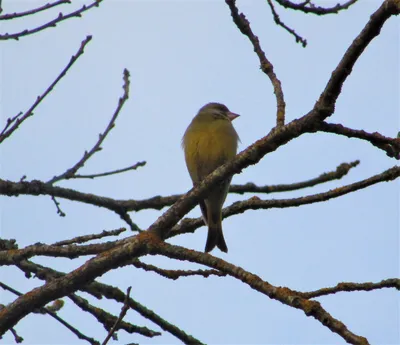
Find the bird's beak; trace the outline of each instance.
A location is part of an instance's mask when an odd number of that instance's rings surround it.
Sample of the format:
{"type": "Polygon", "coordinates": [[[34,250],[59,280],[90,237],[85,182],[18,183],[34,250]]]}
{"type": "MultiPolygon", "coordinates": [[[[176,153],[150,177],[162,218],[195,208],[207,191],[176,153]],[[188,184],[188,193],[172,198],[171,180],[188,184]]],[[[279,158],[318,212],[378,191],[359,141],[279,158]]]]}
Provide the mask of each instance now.
{"type": "Polygon", "coordinates": [[[230,112],[229,111],[227,115],[230,121],[232,121],[241,115],[234,113],[230,112]]]}

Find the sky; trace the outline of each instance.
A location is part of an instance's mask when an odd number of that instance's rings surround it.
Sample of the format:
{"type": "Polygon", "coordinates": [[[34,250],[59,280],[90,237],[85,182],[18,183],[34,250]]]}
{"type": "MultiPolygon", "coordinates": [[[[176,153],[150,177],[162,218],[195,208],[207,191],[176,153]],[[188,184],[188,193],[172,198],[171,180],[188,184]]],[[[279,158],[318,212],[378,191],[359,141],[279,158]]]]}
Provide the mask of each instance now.
{"type": "MultiPolygon", "coordinates": [[[[235,27],[225,2],[216,0],[178,1],[126,1],[105,1],[79,18],[71,19],[43,32],[14,41],[1,41],[1,122],[28,108],[62,70],[87,35],[93,36],[83,55],[29,119],[0,148],[1,178],[17,181],[25,174],[28,180],[47,180],[74,165],[95,142],[108,123],[122,94],[122,72],[126,67],[131,73],[130,97],[102,148],[79,173],[92,174],[120,168],[145,160],[147,165],[133,172],[91,180],[62,181],[57,185],[118,199],[136,199],[187,192],[191,187],[180,144],[184,131],[200,107],[211,101],[221,102],[242,116],[233,123],[241,139],[240,151],[267,134],[275,124],[276,103],[270,80],[259,70],[259,62],[248,39],[235,27]]],[[[293,208],[250,211],[224,220],[223,226],[229,254],[215,251],[211,253],[254,273],[274,285],[304,291],[333,286],[340,282],[374,282],[399,276],[399,181],[380,184],[327,202],[293,208]]],[[[261,295],[233,278],[191,277],[171,281],[151,273],[127,267],[102,276],[99,281],[116,285],[122,289],[132,286],[131,296],[186,332],[207,344],[344,344],[341,338],[304,313],[261,295]]],[[[282,84],[287,106],[286,121],[303,116],[312,108],[346,49],[382,2],[364,0],[338,15],[318,17],[276,7],[280,18],[309,41],[306,49],[295,43],[294,38],[274,23],[266,1],[244,0],[236,2],[240,11],[244,12],[282,84]]],[[[341,180],[298,191],[277,195],[258,195],[261,199],[289,198],[315,194],[367,178],[393,166],[397,163],[369,143],[330,134],[306,134],[264,157],[258,165],[249,167],[232,179],[235,184],[251,182],[261,185],[299,182],[335,169],[340,163],[360,160],[361,164],[341,180]]],[[[385,24],[380,36],[367,47],[344,86],[330,122],[394,137],[399,130],[399,19],[393,16],[385,24]]],[[[50,244],[60,240],[127,226],[115,214],[96,207],[60,199],[61,208],[68,216],[60,218],[50,197],[0,197],[1,238],[15,238],[20,248],[38,242],[50,244]]],[[[399,296],[392,288],[380,291],[342,293],[317,299],[326,310],[356,334],[367,337],[371,344],[399,344],[399,296]]],[[[65,328],[48,316],[30,315],[18,323],[16,330],[27,344],[76,344],[81,342],[65,328]]],[[[103,327],[65,298],[66,304],[59,314],[86,334],[102,341],[106,335],[103,327]]],[[[84,3],[78,2],[28,18],[0,23],[0,31],[10,33],[37,26],[84,3]]],[[[21,272],[9,267],[1,267],[0,280],[23,293],[43,283],[35,279],[27,280],[21,272]]],[[[194,233],[174,238],[168,242],[202,251],[206,240],[206,227],[202,227],[194,233]]],[[[180,343],[166,332],[160,337],[149,339],[119,331],[119,343],[163,344],[180,343]]],[[[84,260],[50,259],[43,257],[33,261],[67,272],[81,265],[84,260]]],[[[146,230],[165,210],[130,213],[133,221],[146,230]]],[[[158,257],[146,257],[142,261],[173,269],[197,269],[196,265],[168,260],[158,257]]],[[[4,0],[4,14],[29,9],[46,2],[4,0]]],[[[131,309],[126,316],[126,321],[160,330],[131,309]]],[[[121,306],[109,301],[98,301],[81,295],[118,316],[121,306]]],[[[253,194],[229,195],[225,205],[250,198],[253,194]]],[[[1,291],[0,300],[4,305],[15,299],[10,293],[1,291]]],[[[15,342],[8,332],[1,341],[6,344],[15,342]]],[[[196,207],[188,216],[198,217],[201,211],[196,207]]]]}

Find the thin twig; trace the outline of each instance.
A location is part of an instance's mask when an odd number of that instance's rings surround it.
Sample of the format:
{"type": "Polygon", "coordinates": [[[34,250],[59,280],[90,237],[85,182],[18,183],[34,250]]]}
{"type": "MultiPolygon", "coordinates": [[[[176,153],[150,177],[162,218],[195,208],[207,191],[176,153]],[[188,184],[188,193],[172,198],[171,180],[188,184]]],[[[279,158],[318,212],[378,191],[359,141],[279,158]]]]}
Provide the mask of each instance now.
{"type": "Polygon", "coordinates": [[[114,170],[109,172],[95,174],[87,175],[82,175],[76,174],[71,177],[71,178],[75,179],[80,178],[92,179],[94,178],[108,176],[117,174],[133,170],[135,170],[139,167],[145,166],[146,162],[144,161],[140,162],[139,162],[131,166],[121,169],[114,170]]]}
{"type": "Polygon", "coordinates": [[[119,316],[112,328],[110,330],[107,336],[103,342],[102,345],[106,345],[110,339],[114,334],[118,328],[121,322],[129,309],[129,300],[131,288],[131,287],[132,286],[128,287],[125,300],[119,316]]]}
{"type": "Polygon", "coordinates": [[[45,91],[42,95],[38,96],[36,100],[32,105],[22,116],[17,118],[14,122],[14,123],[10,128],[0,135],[0,143],[12,134],[20,125],[22,123],[29,117],[33,115],[34,110],[41,102],[53,89],[60,80],[65,76],[68,71],[72,66],[84,52],[84,49],[91,40],[93,36],[87,36],[81,43],[79,48],[76,54],[72,56],[69,62],[49,87],[45,91]]]}
{"type": "Polygon", "coordinates": [[[345,282],[339,283],[334,287],[326,288],[322,288],[314,291],[308,292],[298,292],[302,297],[308,299],[334,294],[338,292],[366,291],[368,291],[386,288],[394,288],[400,291],[400,279],[396,278],[386,279],[376,283],[371,282],[359,283],[345,282]]]}
{"type": "Polygon", "coordinates": [[[19,40],[19,38],[36,33],[51,27],[56,27],[57,24],[70,18],[77,17],[81,17],[83,13],[89,10],[94,7],[98,7],[103,0],[96,0],[88,5],[84,5],[79,9],[75,11],[65,15],[60,12],[58,16],[52,20],[42,25],[32,29],[26,29],[22,31],[15,33],[10,34],[6,33],[7,34],[0,35],[0,40],[5,40],[12,39],[19,40]]]}
{"type": "Polygon", "coordinates": [[[14,328],[11,328],[10,331],[13,335],[16,343],[22,343],[24,340],[24,338],[20,337],[17,333],[14,328]]]}
{"type": "Polygon", "coordinates": [[[5,132],[9,127],[10,126],[21,116],[24,114],[21,112],[20,111],[17,115],[11,118],[9,118],[6,120],[6,124],[1,133],[0,134],[0,138],[2,137],[5,132]]]}
{"type": "Polygon", "coordinates": [[[307,40],[297,34],[295,30],[289,27],[284,23],[280,20],[280,16],[278,15],[272,2],[272,0],[267,0],[268,3],[272,12],[275,23],[283,28],[288,32],[295,37],[296,43],[298,43],[300,42],[304,48],[307,46],[307,40]]]}
{"type": "Polygon", "coordinates": [[[126,228],[120,228],[118,229],[112,230],[106,231],[108,230],[103,230],[101,233],[97,234],[93,234],[89,235],[79,236],[69,240],[65,240],[54,243],[53,246],[64,246],[68,245],[75,244],[85,243],[93,240],[102,238],[110,236],[117,236],[123,232],[126,231],[126,228]]]}
{"type": "Polygon", "coordinates": [[[226,273],[221,272],[217,270],[205,270],[201,269],[195,270],[172,270],[162,269],[156,266],[150,264],[146,264],[142,262],[138,259],[132,259],[132,263],[136,268],[140,268],[146,271],[150,272],[154,272],[158,274],[163,277],[170,279],[175,280],[182,277],[197,276],[202,276],[206,278],[210,276],[217,276],[221,277],[226,276],[226,273]]]}
{"type": "Polygon", "coordinates": [[[288,0],[274,0],[283,7],[287,8],[300,11],[305,13],[309,13],[319,15],[336,14],[340,11],[347,9],[359,0],[350,0],[342,4],[338,4],[332,7],[322,7],[314,5],[310,0],[299,3],[294,3],[288,0]]]}
{"type": "Polygon", "coordinates": [[[61,210],[60,205],[60,204],[53,195],[52,197],[51,195],[51,198],[53,201],[55,205],[57,210],[57,214],[61,217],[65,217],[67,215],[61,210]]]}
{"type": "Polygon", "coordinates": [[[276,98],[277,104],[277,109],[276,122],[278,127],[285,125],[285,110],[286,106],[280,80],[276,77],[272,63],[268,60],[264,52],[261,47],[258,37],[253,33],[249,22],[246,18],[244,14],[239,12],[238,8],[236,6],[236,0],[225,0],[230,9],[233,20],[236,25],[243,34],[248,37],[253,46],[254,50],[258,57],[260,62],[260,67],[263,72],[269,77],[273,86],[276,98]]]}
{"type": "Polygon", "coordinates": [[[59,0],[52,3],[49,3],[44,5],[40,7],[34,8],[34,9],[22,12],[9,14],[0,15],[0,20],[8,20],[18,18],[38,13],[42,11],[44,11],[62,4],[70,4],[72,0],[59,0]]]}
{"type": "MultiPolygon", "coordinates": [[[[118,318],[102,309],[92,305],[84,298],[75,294],[71,294],[67,297],[71,300],[82,310],[90,314],[95,317],[98,322],[103,325],[107,332],[109,332],[115,324],[117,322],[118,318]]],[[[127,322],[119,322],[120,329],[122,329],[128,333],[133,334],[133,333],[140,334],[143,336],[152,338],[152,337],[161,335],[161,333],[152,330],[146,327],[137,326],[127,322]]]]}
{"type": "Polygon", "coordinates": [[[72,167],[61,174],[54,177],[46,183],[53,184],[61,180],[68,179],[72,178],[80,168],[82,168],[87,161],[92,155],[101,150],[101,145],[109,133],[115,125],[115,122],[123,106],[129,97],[129,88],[130,82],[129,77],[130,75],[128,70],[124,68],[123,77],[123,95],[119,98],[118,105],[112,117],[103,133],[99,134],[99,138],[95,144],[90,151],[85,151],[83,157],[72,167]]]}

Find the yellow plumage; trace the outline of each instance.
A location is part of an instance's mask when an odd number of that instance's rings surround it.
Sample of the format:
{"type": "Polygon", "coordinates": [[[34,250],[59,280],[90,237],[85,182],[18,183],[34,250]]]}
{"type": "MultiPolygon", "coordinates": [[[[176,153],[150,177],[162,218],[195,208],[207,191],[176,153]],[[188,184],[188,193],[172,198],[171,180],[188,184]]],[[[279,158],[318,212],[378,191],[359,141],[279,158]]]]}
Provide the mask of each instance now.
{"type": "MultiPolygon", "coordinates": [[[[231,159],[236,155],[239,137],[230,122],[239,115],[230,112],[226,106],[218,103],[209,103],[200,109],[185,132],[182,143],[184,149],[186,164],[194,186],[217,168],[231,159]]],[[[203,217],[209,228],[207,241],[205,251],[210,251],[216,246],[227,253],[227,247],[222,233],[221,214],[222,207],[227,195],[231,178],[221,183],[212,189],[205,199],[199,202],[203,217]]]]}

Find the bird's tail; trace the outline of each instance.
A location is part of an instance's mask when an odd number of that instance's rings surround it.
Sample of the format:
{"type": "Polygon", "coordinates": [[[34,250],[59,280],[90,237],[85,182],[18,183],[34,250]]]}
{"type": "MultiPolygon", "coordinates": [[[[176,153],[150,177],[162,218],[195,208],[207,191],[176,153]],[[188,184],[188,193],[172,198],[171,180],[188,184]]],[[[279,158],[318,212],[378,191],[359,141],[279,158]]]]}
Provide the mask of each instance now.
{"type": "Polygon", "coordinates": [[[217,246],[220,250],[226,253],[228,252],[228,250],[223,234],[221,221],[214,223],[209,222],[207,241],[206,240],[205,252],[209,252],[217,246]]]}

